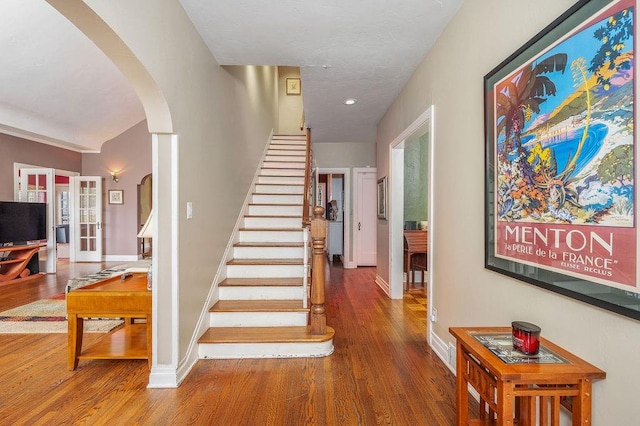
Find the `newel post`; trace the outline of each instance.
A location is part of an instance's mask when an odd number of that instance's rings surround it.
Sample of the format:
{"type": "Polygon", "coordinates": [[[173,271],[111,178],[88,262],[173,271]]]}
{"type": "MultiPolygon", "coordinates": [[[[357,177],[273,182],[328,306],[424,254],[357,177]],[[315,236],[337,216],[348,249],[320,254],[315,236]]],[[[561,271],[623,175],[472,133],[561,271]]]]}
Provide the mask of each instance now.
{"type": "Polygon", "coordinates": [[[324,217],[324,208],[320,206],[316,206],[313,210],[313,218],[311,221],[311,236],[313,253],[311,295],[310,321],[311,335],[321,335],[326,334],[325,294],[324,252],[326,237],[326,220],[324,217]]]}

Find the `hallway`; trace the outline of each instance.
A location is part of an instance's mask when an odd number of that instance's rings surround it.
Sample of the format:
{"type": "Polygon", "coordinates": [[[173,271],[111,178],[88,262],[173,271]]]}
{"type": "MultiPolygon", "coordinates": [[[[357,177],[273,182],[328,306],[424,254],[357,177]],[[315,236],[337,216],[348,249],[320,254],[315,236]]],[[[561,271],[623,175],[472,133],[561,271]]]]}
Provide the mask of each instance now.
{"type": "Polygon", "coordinates": [[[77,370],[69,373],[66,368],[66,335],[0,335],[0,374],[5,381],[0,394],[0,424],[109,424],[284,425],[455,425],[455,396],[454,377],[426,344],[426,312],[420,308],[420,294],[407,295],[404,300],[389,300],[374,283],[375,268],[346,269],[327,266],[327,322],[336,330],[335,353],[326,358],[292,359],[203,360],[198,362],[189,376],[178,389],[146,389],[148,369],[144,361],[81,361],[77,370]]]}

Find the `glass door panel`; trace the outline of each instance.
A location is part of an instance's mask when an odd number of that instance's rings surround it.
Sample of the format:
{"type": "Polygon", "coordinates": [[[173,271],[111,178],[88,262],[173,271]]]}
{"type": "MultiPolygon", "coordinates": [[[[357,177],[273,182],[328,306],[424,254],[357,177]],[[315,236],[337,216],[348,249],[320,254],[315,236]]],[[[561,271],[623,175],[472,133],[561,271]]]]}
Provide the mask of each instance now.
{"type": "Polygon", "coordinates": [[[55,239],[55,203],[48,200],[55,200],[53,178],[54,174],[54,170],[49,168],[20,168],[20,190],[18,194],[18,201],[25,202],[38,202],[47,204],[47,237],[46,248],[39,250],[39,268],[40,272],[51,273],[55,273],[56,269],[57,257],[55,239]]]}
{"type": "Polygon", "coordinates": [[[71,185],[75,203],[73,210],[75,215],[78,219],[76,225],[74,255],[75,261],[93,261],[97,262],[102,260],[102,225],[101,221],[102,207],[102,192],[101,188],[102,178],[98,177],[77,176],[71,179],[71,185]]]}

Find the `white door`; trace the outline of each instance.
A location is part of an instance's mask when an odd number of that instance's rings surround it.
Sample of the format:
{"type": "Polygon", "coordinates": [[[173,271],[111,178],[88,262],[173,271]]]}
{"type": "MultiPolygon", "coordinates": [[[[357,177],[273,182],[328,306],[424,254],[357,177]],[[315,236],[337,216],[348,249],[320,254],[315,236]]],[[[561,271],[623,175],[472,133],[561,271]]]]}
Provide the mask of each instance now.
{"type": "Polygon", "coordinates": [[[76,176],[70,178],[71,218],[70,240],[71,238],[70,257],[72,262],[102,262],[102,178],[95,176],[76,176]]]}
{"type": "Polygon", "coordinates": [[[376,207],[377,199],[377,171],[373,168],[361,169],[354,169],[356,186],[355,203],[355,225],[356,257],[356,262],[357,266],[375,266],[377,262],[376,256],[377,254],[377,211],[376,207]]]}
{"type": "Polygon", "coordinates": [[[51,273],[56,273],[56,262],[55,223],[55,191],[53,179],[54,174],[54,170],[50,168],[20,168],[20,182],[19,201],[26,202],[38,202],[47,204],[47,244],[45,249],[41,250],[39,254],[40,266],[40,272],[51,273]]]}

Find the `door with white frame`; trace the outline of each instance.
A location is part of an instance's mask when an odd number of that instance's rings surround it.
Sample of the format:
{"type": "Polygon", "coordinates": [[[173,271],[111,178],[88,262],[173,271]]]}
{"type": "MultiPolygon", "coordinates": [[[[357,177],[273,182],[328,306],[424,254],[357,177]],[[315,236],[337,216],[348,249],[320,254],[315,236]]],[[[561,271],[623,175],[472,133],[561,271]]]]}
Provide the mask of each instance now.
{"type": "Polygon", "coordinates": [[[376,208],[377,194],[377,168],[354,168],[354,179],[355,183],[354,196],[354,242],[355,262],[357,266],[376,266],[377,260],[377,212],[376,208]]]}
{"type": "Polygon", "coordinates": [[[41,272],[50,273],[56,273],[56,265],[57,261],[56,254],[55,231],[55,204],[54,169],[48,168],[20,168],[20,189],[18,195],[18,201],[25,202],[29,202],[46,203],[47,229],[47,237],[46,248],[40,251],[40,268],[41,272]]]}
{"type": "Polygon", "coordinates": [[[101,262],[103,253],[102,244],[102,177],[94,176],[76,176],[70,178],[71,220],[71,237],[70,258],[72,262],[101,262]]]}
{"type": "MultiPolygon", "coordinates": [[[[403,258],[404,240],[403,236],[404,220],[404,156],[405,142],[412,138],[418,137],[426,134],[427,147],[428,179],[426,188],[428,225],[427,258],[428,269],[426,273],[428,312],[433,313],[434,300],[433,287],[433,270],[435,266],[433,260],[433,242],[435,237],[434,228],[435,219],[434,214],[434,181],[433,177],[434,163],[434,109],[432,105],[424,112],[408,127],[390,143],[390,170],[391,182],[389,194],[390,229],[389,241],[390,251],[390,297],[396,299],[401,299],[403,295],[404,280],[403,273],[403,258]]],[[[431,325],[436,319],[435,315],[429,315],[430,321],[427,322],[427,333],[432,344],[431,325]]]]}
{"type": "MultiPolygon", "coordinates": [[[[354,268],[355,266],[349,254],[351,249],[350,243],[351,227],[349,224],[351,223],[351,208],[350,204],[351,196],[351,169],[347,168],[318,168],[317,171],[318,176],[323,174],[330,175],[342,175],[342,188],[344,192],[343,194],[339,194],[340,199],[345,201],[341,203],[341,207],[343,208],[341,217],[343,218],[344,222],[342,226],[343,230],[342,240],[343,266],[345,268],[354,268]]],[[[329,202],[332,195],[329,189],[330,184],[327,184],[326,200],[329,202]]],[[[330,234],[326,236],[330,241],[330,234]]]]}

